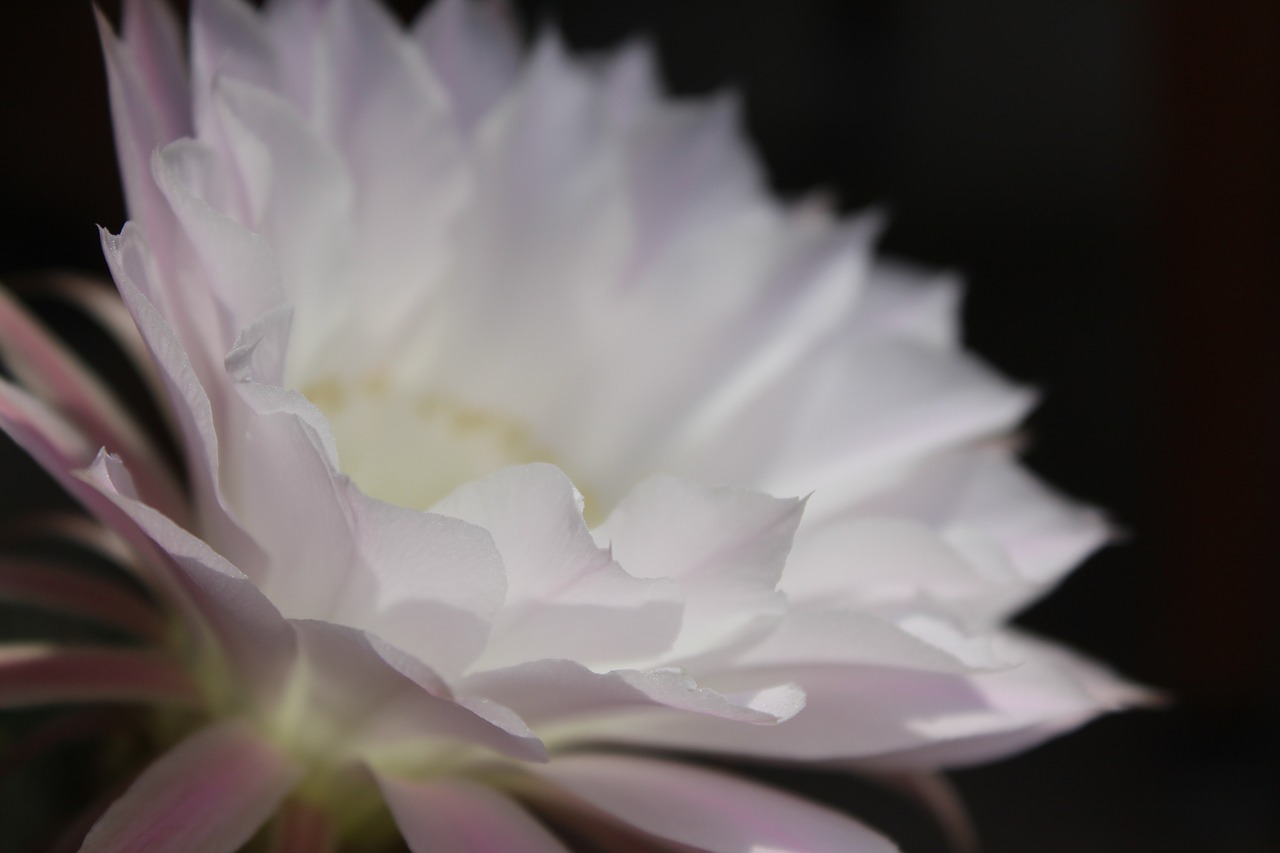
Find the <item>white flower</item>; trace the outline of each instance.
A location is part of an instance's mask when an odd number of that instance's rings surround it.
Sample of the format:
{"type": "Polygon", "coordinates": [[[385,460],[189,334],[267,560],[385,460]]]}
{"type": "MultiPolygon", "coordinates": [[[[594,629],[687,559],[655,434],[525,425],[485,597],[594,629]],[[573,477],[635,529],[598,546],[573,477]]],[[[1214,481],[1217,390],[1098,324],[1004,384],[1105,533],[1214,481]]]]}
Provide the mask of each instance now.
{"type": "Polygon", "coordinates": [[[889,845],[851,819],[724,773],[616,751],[615,746],[912,771],[999,757],[1144,695],[1091,664],[1003,625],[1106,537],[1101,517],[1047,492],[1014,463],[1007,438],[1031,400],[957,347],[954,282],[874,259],[875,219],[840,220],[817,205],[782,206],[770,198],[740,136],[731,102],[670,103],[657,92],[644,48],[588,62],[570,58],[549,34],[526,55],[498,5],[441,0],[407,32],[370,0],[273,0],[259,13],[235,0],[196,2],[186,65],[176,24],[159,0],[127,2],[123,39],[102,31],[131,223],[103,240],[107,261],[145,348],[183,451],[184,487],[122,408],[8,298],[0,303],[6,357],[25,386],[0,385],[0,418],[9,432],[141,555],[147,581],[186,629],[164,654],[16,647],[0,660],[0,693],[11,705],[52,700],[155,699],[195,703],[201,723],[150,766],[90,831],[83,850],[234,851],[278,811],[277,836],[375,847],[379,792],[412,850],[560,850],[555,826],[607,844],[620,833],[712,850],[887,850],[889,845]]]}

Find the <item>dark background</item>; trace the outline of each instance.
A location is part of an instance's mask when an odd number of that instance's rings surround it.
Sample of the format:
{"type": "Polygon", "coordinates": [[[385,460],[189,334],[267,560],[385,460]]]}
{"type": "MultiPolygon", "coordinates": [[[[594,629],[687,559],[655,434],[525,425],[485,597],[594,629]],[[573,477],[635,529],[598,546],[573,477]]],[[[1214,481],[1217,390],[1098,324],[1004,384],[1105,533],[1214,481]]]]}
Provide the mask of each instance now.
{"type": "MultiPolygon", "coordinates": [[[[846,207],[885,206],[893,215],[887,250],[966,273],[966,325],[969,344],[1011,375],[1044,389],[1046,400],[1030,421],[1028,463],[1061,489],[1108,509],[1132,537],[1094,557],[1023,621],[1174,695],[1172,709],[1112,717],[1010,762],[955,773],[989,853],[1080,851],[1247,853],[1280,849],[1280,532],[1280,161],[1280,2],[1099,0],[529,0],[518,4],[526,19],[558,20],[575,47],[602,47],[642,33],[657,44],[668,83],[683,94],[735,87],[745,95],[745,119],[779,191],[788,195],[825,187],[846,207]]],[[[4,1],[0,13],[0,274],[55,265],[103,273],[94,224],[118,228],[124,219],[110,141],[105,89],[88,0],[4,1]]],[[[923,814],[833,776],[787,780],[878,821],[912,853],[943,849],[923,814]]],[[[0,458],[0,511],[58,494],[7,443],[0,458]]],[[[114,18],[119,2],[100,3],[114,18]]]]}

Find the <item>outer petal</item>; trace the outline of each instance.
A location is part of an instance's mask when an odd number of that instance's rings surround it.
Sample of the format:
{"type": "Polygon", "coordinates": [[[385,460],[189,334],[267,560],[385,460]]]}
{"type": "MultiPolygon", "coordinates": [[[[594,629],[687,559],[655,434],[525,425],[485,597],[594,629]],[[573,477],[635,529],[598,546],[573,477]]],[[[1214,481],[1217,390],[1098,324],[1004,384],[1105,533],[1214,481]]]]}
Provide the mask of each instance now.
{"type": "MultiPolygon", "coordinates": [[[[894,846],[852,819],[784,793],[717,772],[667,762],[631,757],[581,754],[561,757],[535,772],[570,796],[569,809],[574,799],[654,837],[718,853],[744,853],[767,850],[821,853],[892,853],[894,846]]],[[[562,795],[552,792],[546,796],[553,801],[562,795]]]]}
{"type": "Polygon", "coordinates": [[[116,144],[130,216],[144,223],[156,240],[164,246],[176,235],[167,205],[151,178],[150,162],[153,150],[192,133],[190,108],[184,93],[180,96],[175,92],[186,78],[186,70],[175,50],[180,43],[168,5],[157,0],[130,0],[125,13],[125,41],[118,39],[100,12],[97,20],[106,66],[116,144]]]}
{"type": "Polygon", "coordinates": [[[428,853],[432,851],[456,851],[460,853],[488,853],[499,851],[527,853],[567,853],[567,849],[536,820],[509,798],[489,788],[460,780],[413,782],[380,775],[378,782],[399,828],[412,853],[428,853]]]}
{"type": "Polygon", "coordinates": [[[149,853],[232,853],[243,845],[269,817],[302,774],[300,769],[291,759],[256,733],[244,721],[232,720],[201,731],[175,747],[147,769],[93,827],[81,848],[82,853],[131,853],[145,849],[149,853]]]}
{"type": "MultiPolygon", "coordinates": [[[[1028,594],[1041,592],[1107,540],[1112,531],[1103,514],[1090,507],[1078,505],[1047,488],[1014,460],[1010,449],[1002,447],[972,448],[931,459],[899,486],[872,497],[858,508],[861,513],[906,516],[935,527],[981,566],[984,552],[993,548],[1029,586],[1028,594]]],[[[1016,604],[1026,604],[1025,596],[1016,604]]]]}
{"type": "Polygon", "coordinates": [[[197,288],[178,288],[180,295],[165,288],[150,249],[139,228],[127,223],[118,237],[101,232],[104,252],[113,277],[159,372],[185,454],[201,534],[237,565],[251,572],[260,568],[263,556],[232,515],[217,479],[220,471],[219,429],[226,433],[224,406],[213,407],[214,400],[220,403],[228,396],[225,384],[217,379],[225,351],[212,350],[201,343],[212,331],[185,330],[170,323],[165,312],[190,320],[189,312],[176,310],[171,300],[197,288]]]}
{"type": "Polygon", "coordinates": [[[243,573],[205,543],[134,497],[127,475],[117,461],[103,455],[76,482],[98,500],[106,500],[117,515],[112,524],[127,533],[131,530],[146,538],[137,545],[161,573],[162,588],[172,590],[198,626],[207,626],[217,640],[218,655],[225,655],[237,674],[248,679],[252,691],[262,691],[264,700],[283,686],[285,674],[294,661],[295,647],[293,638],[278,610],[270,602],[243,573]]]}
{"type": "MultiPolygon", "coordinates": [[[[265,21],[283,58],[280,67],[284,77],[279,88],[342,155],[355,192],[351,235],[354,263],[345,286],[363,295],[345,328],[362,339],[387,341],[420,332],[419,313],[410,310],[429,298],[435,279],[454,244],[452,221],[468,188],[469,176],[462,144],[443,92],[427,61],[387,10],[370,0],[336,0],[323,4],[282,0],[273,4],[265,21]]],[[[341,373],[352,366],[339,360],[326,366],[341,373]]]]}
{"type": "MultiPolygon", "coordinates": [[[[156,152],[152,160],[152,175],[170,206],[192,253],[184,271],[187,277],[198,276],[199,288],[213,294],[220,323],[219,337],[204,344],[217,348],[209,355],[220,356],[228,351],[240,330],[266,312],[285,303],[279,268],[271,247],[264,239],[241,225],[248,217],[249,198],[234,192],[237,186],[210,146],[191,140],[179,140],[156,152]]],[[[172,274],[165,282],[170,289],[178,288],[179,276],[172,274]]],[[[188,346],[195,346],[197,341],[187,341],[188,346]]]]}
{"type": "Polygon", "coordinates": [[[412,34],[423,50],[438,79],[445,88],[458,125],[464,133],[470,132],[513,85],[520,60],[520,35],[513,11],[503,0],[444,0],[428,7],[413,24],[412,34]]]}
{"type": "Polygon", "coordinates": [[[972,761],[998,757],[1017,748],[1024,748],[1103,713],[1140,700],[1143,694],[1095,667],[1063,655],[1046,653],[1005,638],[996,651],[1017,665],[990,671],[945,671],[830,660],[841,653],[832,648],[827,660],[807,663],[801,658],[771,667],[744,667],[707,680],[708,685],[720,690],[775,682],[778,678],[792,678],[806,693],[806,705],[796,716],[779,725],[754,729],[747,738],[740,730],[696,718],[660,719],[655,715],[637,715],[590,726],[590,735],[622,742],[792,760],[817,761],[873,760],[880,770],[902,767],[926,769],[956,760],[972,761]]]}
{"type": "Polygon", "coordinates": [[[869,612],[889,612],[924,601],[941,603],[953,614],[985,625],[1007,612],[1012,603],[1024,600],[1033,584],[995,554],[983,560],[971,560],[936,531],[915,522],[905,520],[899,515],[851,514],[847,517],[801,533],[781,587],[795,605],[826,609],[844,607],[869,612]]]}
{"type": "Polygon", "coordinates": [[[903,262],[878,259],[872,269],[865,288],[851,319],[849,333],[912,341],[955,352],[959,345],[960,318],[959,313],[961,291],[959,279],[950,274],[919,270],[903,262]]]}
{"type": "Polygon", "coordinates": [[[731,424],[753,423],[753,430],[727,430],[689,449],[688,470],[702,478],[733,481],[733,468],[759,457],[757,427],[785,438],[767,451],[771,470],[763,471],[754,485],[772,493],[797,493],[816,488],[809,510],[810,518],[826,516],[901,479],[921,457],[1010,429],[1028,411],[1033,395],[1006,382],[977,361],[902,340],[875,340],[864,336],[835,334],[818,346],[788,374],[740,408],[731,424]],[[780,418],[786,422],[779,428],[768,427],[780,418]]]}
{"type": "MultiPolygon", "coordinates": [[[[248,205],[243,225],[267,239],[280,269],[282,283],[291,301],[295,334],[290,342],[293,375],[304,375],[322,347],[340,346],[352,338],[342,326],[366,300],[358,289],[351,286],[351,230],[355,191],[338,151],[310,127],[297,109],[278,94],[229,78],[220,78],[213,96],[213,108],[226,144],[218,149],[228,170],[245,189],[248,205]]],[[[348,346],[348,358],[359,359],[363,354],[348,346]]],[[[282,374],[261,381],[283,382],[282,374]]]]}

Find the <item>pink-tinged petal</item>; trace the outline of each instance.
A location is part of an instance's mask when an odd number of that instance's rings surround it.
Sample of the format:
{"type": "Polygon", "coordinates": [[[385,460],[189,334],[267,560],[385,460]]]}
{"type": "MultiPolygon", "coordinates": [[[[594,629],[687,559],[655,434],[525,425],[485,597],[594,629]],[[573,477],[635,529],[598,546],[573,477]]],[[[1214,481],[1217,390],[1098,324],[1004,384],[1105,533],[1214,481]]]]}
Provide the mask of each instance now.
{"type": "Polygon", "coordinates": [[[459,853],[496,853],[502,851],[525,853],[567,853],[567,849],[541,824],[510,798],[490,788],[462,780],[409,781],[379,774],[378,783],[400,831],[412,852],[447,851],[459,853]]]}
{"type": "Polygon", "coordinates": [[[322,808],[299,799],[291,799],[285,803],[278,813],[271,831],[268,853],[337,853],[339,842],[334,820],[322,808]]]}
{"type": "Polygon", "coordinates": [[[338,469],[331,431],[318,409],[298,392],[249,380],[255,348],[246,343],[229,357],[228,367],[236,381],[234,391],[246,410],[241,429],[227,439],[229,464],[224,465],[222,483],[226,494],[271,560],[254,580],[289,618],[320,619],[370,631],[428,662],[448,678],[460,673],[484,648],[489,624],[506,595],[503,567],[491,537],[482,529],[458,520],[387,504],[364,495],[338,469]]]}
{"type": "Polygon", "coordinates": [[[620,45],[615,53],[603,57],[599,68],[600,84],[603,88],[610,121],[620,134],[640,128],[645,120],[662,111],[662,82],[652,46],[639,37],[620,45]]]}
{"type": "MultiPolygon", "coordinates": [[[[344,331],[361,339],[378,339],[384,347],[422,332],[422,313],[455,242],[454,218],[468,188],[470,169],[443,90],[427,62],[392,15],[381,4],[364,0],[335,0],[329,3],[279,2],[270,5],[265,19],[281,59],[282,80],[276,90],[292,101],[302,115],[340,152],[355,191],[351,233],[352,261],[342,288],[362,294],[347,316],[344,331]],[[407,168],[386,169],[387,163],[412,164],[407,168]]],[[[350,359],[368,358],[369,353],[348,350],[325,366],[339,372],[351,368],[350,359]]]]}
{"type": "Polygon", "coordinates": [[[0,600],[49,609],[96,621],[148,639],[159,639],[165,624],[154,606],[122,584],[47,562],[0,557],[0,600]]]}
{"type": "MultiPolygon", "coordinates": [[[[92,452],[75,430],[63,422],[59,417],[15,387],[0,380],[0,425],[58,481],[70,494],[120,536],[143,559],[137,560],[130,555],[122,564],[134,568],[146,583],[180,609],[187,609],[199,625],[202,616],[190,610],[190,602],[185,593],[174,581],[167,569],[168,561],[145,532],[116,505],[112,497],[83,479],[81,467],[92,461],[92,452]]],[[[106,464],[107,456],[103,453],[95,464],[106,464]]],[[[129,480],[128,494],[133,495],[132,481],[129,480]]],[[[127,476],[120,467],[120,476],[128,480],[127,476]]]]}
{"type": "Polygon", "coordinates": [[[794,358],[803,336],[787,329],[835,326],[856,285],[867,238],[828,239],[831,228],[776,228],[781,218],[769,203],[738,140],[734,117],[725,110],[670,110],[687,122],[658,113],[633,134],[623,134],[608,122],[610,96],[593,74],[574,66],[550,37],[537,46],[526,73],[477,141],[481,187],[461,231],[456,279],[468,283],[465,292],[451,293],[450,328],[441,331],[450,366],[459,393],[518,414],[575,470],[597,472],[600,485],[582,481],[585,491],[601,493],[605,510],[622,496],[618,486],[666,464],[656,452],[733,369],[751,360],[751,373],[768,372],[794,358]],[[572,233],[589,251],[558,253],[547,250],[562,233],[572,233]],[[524,382],[508,368],[518,361],[540,376],[556,377],[554,384],[524,382]],[[510,268],[521,268],[524,285],[518,290],[500,286],[510,268]],[[816,260],[801,247],[826,241],[816,260]],[[686,309],[675,316],[668,308],[677,298],[686,309]],[[759,364],[745,356],[764,348],[759,364]],[[752,180],[733,171],[745,163],[752,180]],[[717,192],[703,192],[706,175],[717,192]],[[564,294],[563,299],[545,300],[547,292],[564,294]],[[559,310],[570,297],[574,311],[559,310]]]}
{"type": "Polygon", "coordinates": [[[76,481],[88,493],[105,500],[115,516],[109,520],[117,530],[136,533],[143,539],[133,543],[157,570],[163,588],[189,616],[195,626],[208,628],[226,662],[265,700],[283,687],[285,675],[293,664],[295,649],[294,636],[278,610],[244,574],[207,544],[154,509],[138,501],[129,488],[127,474],[117,462],[104,455],[76,481]]]}
{"type": "Polygon", "coordinates": [[[967,674],[982,666],[992,668],[1001,665],[990,660],[966,661],[951,648],[912,629],[911,617],[903,616],[896,620],[870,613],[853,610],[791,610],[774,631],[734,661],[735,669],[774,668],[783,672],[787,666],[831,665],[880,667],[952,674],[967,674]]]}
{"type": "Polygon", "coordinates": [[[500,555],[487,531],[455,519],[394,506],[369,498],[348,483],[347,497],[352,510],[352,528],[361,559],[378,584],[369,625],[376,633],[439,670],[446,678],[458,675],[480,654],[487,640],[490,624],[505,596],[505,579],[500,555]]]}
{"type": "Polygon", "coordinates": [[[0,352],[12,374],[77,427],[89,443],[107,448],[123,457],[131,466],[147,500],[169,514],[182,519],[185,512],[185,501],[168,465],[156,451],[153,443],[136,421],[104,384],[55,338],[20,304],[0,289],[0,352]]]}
{"type": "MultiPolygon", "coordinates": [[[[570,660],[543,660],[471,675],[462,685],[462,690],[493,699],[513,709],[531,724],[547,727],[575,740],[591,741],[596,730],[611,733],[615,727],[609,721],[612,716],[634,714],[637,710],[650,712],[653,720],[667,719],[675,712],[758,726],[774,724],[794,716],[805,705],[804,693],[791,684],[780,683],[727,695],[701,686],[683,671],[669,668],[648,671],[622,670],[598,674],[570,660]]],[[[750,739],[751,733],[742,726],[739,737],[750,739]]]]}
{"type": "Polygon", "coordinates": [[[279,83],[280,74],[278,54],[260,17],[251,6],[241,0],[200,0],[193,4],[190,27],[191,81],[194,120],[200,136],[206,136],[215,122],[212,115],[212,94],[219,78],[233,78],[240,81],[269,88],[279,83]]]}
{"type": "Polygon", "coordinates": [[[801,531],[790,559],[781,587],[794,606],[826,608],[844,607],[865,612],[887,612],[922,601],[942,602],[953,614],[988,622],[993,615],[1003,615],[1013,603],[1023,600],[1032,584],[1001,560],[999,554],[969,556],[936,530],[896,514],[879,515],[868,509],[801,531]]]}
{"type": "Polygon", "coordinates": [[[758,429],[783,438],[769,452],[770,470],[760,473],[755,486],[776,495],[815,490],[806,515],[813,522],[844,509],[852,502],[899,482],[921,458],[1010,430],[1029,409],[1035,395],[1004,380],[977,360],[940,351],[935,347],[897,339],[879,339],[836,332],[810,352],[795,368],[741,407],[727,429],[688,449],[690,471],[706,478],[710,473],[700,459],[714,460],[717,466],[758,458],[758,429]],[[752,430],[735,429],[737,423],[752,423],[752,430]]]}
{"type": "Polygon", "coordinates": [[[147,98],[171,135],[160,144],[190,133],[191,127],[188,74],[181,26],[173,9],[164,0],[125,0],[122,18],[122,37],[146,90],[147,98]]]}
{"type": "MultiPolygon", "coordinates": [[[[670,438],[670,452],[677,457],[728,432],[741,442],[740,411],[803,363],[822,340],[839,331],[864,284],[871,255],[871,245],[882,229],[880,216],[867,215],[837,227],[824,217],[810,218],[797,213],[788,220],[788,243],[772,250],[779,255],[740,317],[725,320],[731,332],[698,360],[710,367],[706,386],[691,403],[686,423],[670,438]]],[[[769,474],[770,456],[783,441],[781,420],[754,423],[751,442],[743,442],[738,454],[727,460],[701,459],[691,460],[706,480],[746,484],[769,474]],[[755,458],[741,455],[742,450],[758,454],[755,458]]]]}
{"type": "Polygon", "coordinates": [[[223,317],[221,351],[225,353],[239,331],[264,313],[284,303],[279,269],[270,244],[241,223],[250,221],[247,215],[248,199],[236,195],[226,167],[218,162],[214,150],[194,140],[179,140],[157,151],[152,158],[152,175],[170,206],[193,252],[193,267],[198,270],[203,284],[214,296],[223,317]]]}
{"type": "Polygon", "coordinates": [[[157,20],[168,13],[156,8],[165,5],[155,0],[142,3],[132,3],[126,16],[129,42],[121,42],[101,13],[97,12],[97,23],[106,66],[116,147],[130,217],[143,223],[160,245],[167,245],[176,234],[167,204],[152,180],[150,162],[153,151],[174,140],[192,134],[192,124],[185,97],[179,107],[169,100],[171,88],[185,78],[185,70],[166,68],[168,48],[164,45],[166,25],[157,20]]]}
{"type": "Polygon", "coordinates": [[[971,682],[984,699],[985,707],[961,708],[918,717],[912,726],[935,742],[910,750],[872,758],[864,765],[879,768],[933,769],[991,761],[1026,749],[1082,725],[1103,714],[1128,708],[1158,706],[1166,700],[1160,692],[1126,681],[1102,665],[1066,649],[1018,632],[1001,635],[1007,656],[1020,660],[1019,666],[974,677],[971,682]]]}
{"type": "Polygon", "coordinates": [[[301,620],[291,623],[300,643],[302,684],[297,695],[305,696],[305,723],[296,727],[290,719],[281,720],[282,735],[311,739],[332,758],[345,754],[355,758],[382,757],[391,762],[403,761],[406,753],[423,748],[429,756],[443,743],[455,747],[465,744],[525,761],[546,761],[546,752],[541,742],[516,715],[494,704],[456,702],[440,678],[426,666],[362,631],[317,621],[301,620]]]}
{"type": "Polygon", "coordinates": [[[233,853],[254,835],[300,778],[303,770],[288,756],[239,719],[206,728],[182,742],[151,765],[107,811],[87,835],[81,853],[193,853],[233,853]]]}
{"type": "Polygon", "coordinates": [[[569,658],[596,668],[609,663],[650,658],[667,650],[680,628],[682,608],[679,589],[671,581],[633,578],[595,544],[583,518],[581,498],[565,475],[551,465],[537,464],[505,468],[489,477],[462,486],[432,510],[484,527],[493,537],[506,569],[507,594],[483,656],[472,665],[473,670],[491,669],[543,658],[569,658]]]}
{"type": "MultiPolygon", "coordinates": [[[[233,507],[255,544],[265,552],[265,560],[251,572],[256,583],[287,617],[298,618],[332,618],[342,606],[369,601],[372,578],[354,568],[359,563],[346,496],[345,478],[338,472],[334,444],[321,414],[298,392],[248,381],[237,381],[233,388],[237,430],[219,440],[220,457],[226,460],[220,471],[219,487],[228,505],[233,507]]],[[[240,373],[239,359],[251,356],[238,348],[231,369],[240,373]]]]}
{"type": "MultiPolygon", "coordinates": [[[[896,848],[877,834],[844,815],[776,790],[722,773],[669,762],[631,757],[582,754],[561,757],[532,771],[574,799],[652,836],[716,853],[744,853],[767,850],[788,851],[792,853],[892,853],[896,848]]],[[[554,791],[544,794],[549,801],[561,796],[554,791]]]]}
{"type": "Polygon", "coordinates": [[[95,702],[166,702],[182,704],[195,703],[199,697],[196,689],[182,666],[165,656],[146,651],[92,647],[86,648],[23,644],[0,646],[0,708],[16,708],[55,704],[95,702]]]}
{"type": "MultiPolygon", "coordinates": [[[[105,257],[113,276],[158,369],[173,418],[177,423],[202,535],[239,567],[253,573],[265,560],[260,548],[247,536],[229,510],[217,477],[221,469],[218,435],[232,432],[226,405],[219,405],[216,410],[224,421],[217,423],[211,398],[223,404],[230,396],[223,362],[227,347],[214,350],[208,336],[221,334],[208,328],[186,328],[184,341],[153,300],[160,299],[163,304],[179,296],[162,285],[150,251],[139,229],[127,223],[118,237],[101,231],[105,257]]],[[[182,295],[199,288],[177,288],[182,295]]],[[[178,311],[179,317],[189,317],[188,312],[178,311]]],[[[206,312],[216,314],[209,305],[206,312]]]]}
{"type": "MultiPolygon", "coordinates": [[[[212,103],[225,143],[221,152],[247,194],[249,218],[241,223],[268,240],[280,269],[282,284],[294,309],[296,334],[290,343],[295,376],[321,354],[321,349],[345,338],[342,325],[363,302],[349,286],[351,236],[354,189],[339,153],[308,124],[303,116],[280,95],[228,78],[218,80],[212,103]]],[[[257,379],[283,385],[282,379],[258,375],[257,379]]]]}
{"type": "Polygon", "coordinates": [[[961,286],[957,277],[951,274],[920,270],[902,262],[877,259],[850,322],[850,333],[913,341],[941,349],[955,350],[959,344],[961,286]]]}
{"type": "Polygon", "coordinates": [[[860,762],[881,770],[922,769],[992,759],[1032,745],[1104,713],[1153,701],[1151,692],[1127,683],[1097,666],[1060,649],[1005,634],[991,638],[992,655],[1008,663],[1003,668],[979,670],[959,666],[958,671],[860,663],[855,659],[868,656],[862,649],[847,649],[848,663],[836,662],[843,649],[836,646],[812,664],[797,660],[772,666],[743,667],[700,679],[708,686],[721,692],[792,679],[806,694],[805,707],[791,719],[774,726],[756,728],[747,734],[699,717],[666,718],[650,713],[591,722],[589,735],[622,743],[793,760],[860,762]]]}
{"type": "Polygon", "coordinates": [[[502,0],[442,0],[429,6],[413,24],[412,34],[424,51],[427,60],[447,92],[455,119],[465,134],[471,132],[513,85],[521,58],[521,36],[513,10],[502,0]]]}
{"type": "Polygon", "coordinates": [[[1008,447],[993,447],[943,455],[929,461],[900,485],[866,501],[857,510],[864,514],[889,514],[917,519],[942,532],[979,565],[1003,559],[1026,584],[1024,594],[1009,607],[1025,606],[1031,596],[1045,590],[1115,533],[1103,515],[1094,508],[1075,503],[1045,486],[1017,463],[1008,447]]]}
{"type": "Polygon", "coordinates": [[[610,545],[614,558],[629,572],[640,577],[671,577],[677,579],[686,602],[683,629],[667,659],[677,659],[730,647],[737,640],[767,627],[781,614],[783,602],[775,590],[805,505],[800,499],[780,499],[740,489],[701,486],[671,477],[655,477],[640,484],[626,497],[596,534],[610,545]]]}

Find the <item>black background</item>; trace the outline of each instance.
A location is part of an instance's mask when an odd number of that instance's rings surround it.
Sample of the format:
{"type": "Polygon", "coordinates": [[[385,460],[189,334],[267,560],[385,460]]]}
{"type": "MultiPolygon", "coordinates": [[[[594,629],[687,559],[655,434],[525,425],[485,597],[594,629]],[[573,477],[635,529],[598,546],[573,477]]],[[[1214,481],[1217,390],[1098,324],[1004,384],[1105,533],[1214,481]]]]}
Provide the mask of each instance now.
{"type": "MultiPolygon", "coordinates": [[[[1025,624],[1105,659],[1138,680],[1169,689],[1172,709],[1112,717],[1015,760],[955,774],[988,851],[1198,851],[1228,853],[1280,850],[1280,633],[1274,613],[1280,598],[1280,486],[1280,3],[1093,0],[531,0],[518,4],[526,20],[561,26],[576,48],[599,48],[640,34],[656,43],[669,84],[679,93],[701,93],[733,86],[744,94],[746,123],[781,194],[827,189],[849,210],[878,205],[893,214],[886,250],[965,272],[969,285],[965,314],[968,344],[1005,371],[1044,390],[1044,403],[1030,420],[1028,464],[1066,491],[1108,509],[1132,536],[1091,559],[1049,599],[1023,616],[1025,624]]],[[[95,223],[118,229],[124,218],[111,147],[104,80],[86,0],[4,1],[0,13],[0,274],[55,265],[102,273],[95,223]]],[[[915,853],[943,849],[923,815],[835,776],[797,776],[786,782],[870,816],[915,853]]],[[[0,510],[57,499],[57,492],[7,443],[0,458],[0,510]]],[[[119,2],[100,4],[114,18],[119,2]]],[[[406,16],[422,3],[402,2],[406,16]]]]}

